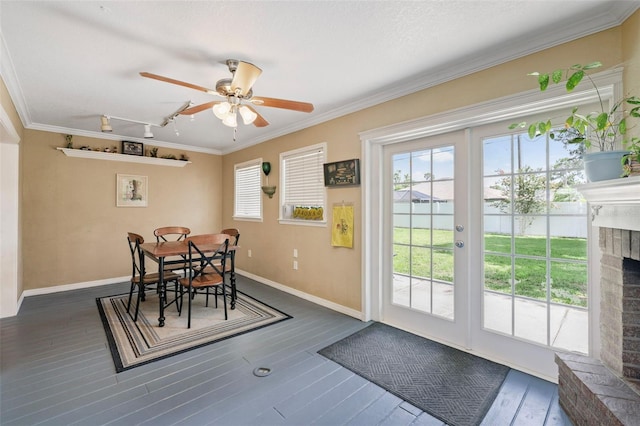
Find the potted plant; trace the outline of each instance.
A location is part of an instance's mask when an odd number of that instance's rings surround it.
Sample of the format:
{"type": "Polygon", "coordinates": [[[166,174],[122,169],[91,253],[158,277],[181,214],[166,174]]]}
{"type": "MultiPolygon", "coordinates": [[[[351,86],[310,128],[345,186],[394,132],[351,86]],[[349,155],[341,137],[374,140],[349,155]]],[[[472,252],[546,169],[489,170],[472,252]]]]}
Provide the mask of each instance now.
{"type": "Polygon", "coordinates": [[[570,115],[565,119],[564,127],[554,129],[550,120],[536,122],[528,124],[524,122],[513,124],[508,128],[527,127],[529,136],[533,138],[541,134],[549,134],[552,139],[561,140],[568,143],[582,145],[584,154],[585,174],[590,182],[617,178],[623,175],[621,160],[630,150],[616,150],[617,145],[627,148],[634,146],[634,139],[637,147],[637,138],[627,139],[627,131],[631,128],[628,118],[640,118],[640,98],[636,96],[627,96],[616,102],[609,108],[607,102],[603,101],[598,87],[587,73],[592,70],[602,66],[602,62],[593,62],[585,65],[577,64],[564,69],[558,69],[549,74],[536,72],[528,74],[537,77],[540,90],[545,91],[551,83],[556,84],[564,82],[567,92],[572,92],[586,76],[598,96],[599,110],[584,114],[578,112],[579,107],[573,107],[570,115]],[[590,147],[599,150],[589,152],[590,147]],[[602,165],[607,161],[611,166],[602,165]]]}
{"type": "Polygon", "coordinates": [[[625,147],[629,152],[623,157],[622,162],[623,171],[624,176],[640,176],[640,138],[634,137],[629,140],[625,147]]]}

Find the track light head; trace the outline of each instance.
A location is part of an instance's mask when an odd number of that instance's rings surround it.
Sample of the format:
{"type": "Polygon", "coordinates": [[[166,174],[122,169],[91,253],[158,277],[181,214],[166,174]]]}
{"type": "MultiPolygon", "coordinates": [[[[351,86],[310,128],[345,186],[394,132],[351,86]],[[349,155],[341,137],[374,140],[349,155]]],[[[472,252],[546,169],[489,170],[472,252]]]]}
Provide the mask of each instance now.
{"type": "Polygon", "coordinates": [[[151,125],[149,124],[145,124],[144,127],[144,138],[151,139],[149,138],[154,138],[154,136],[152,132],[151,131],[151,125]]]}
{"type": "Polygon", "coordinates": [[[102,117],[101,115],[101,131],[104,132],[112,132],[112,128],[110,124],[109,117],[103,115],[102,117]]]}

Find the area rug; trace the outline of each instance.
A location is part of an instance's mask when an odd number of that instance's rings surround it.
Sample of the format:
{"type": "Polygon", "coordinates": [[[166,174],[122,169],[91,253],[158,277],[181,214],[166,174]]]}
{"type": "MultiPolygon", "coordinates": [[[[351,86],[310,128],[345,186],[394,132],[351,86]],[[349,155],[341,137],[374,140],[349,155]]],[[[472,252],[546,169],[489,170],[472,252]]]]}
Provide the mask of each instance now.
{"type": "Polygon", "coordinates": [[[217,309],[212,295],[210,296],[209,307],[205,307],[205,295],[197,295],[192,302],[192,313],[191,328],[187,329],[187,301],[185,297],[182,316],[178,316],[175,303],[165,309],[165,327],[158,327],[159,306],[157,294],[148,290],[145,301],[141,302],[137,321],[133,322],[132,316],[135,311],[135,292],[130,314],[126,311],[128,294],[97,298],[98,309],[104,325],[117,373],[138,366],[261,328],[292,317],[255,299],[238,290],[235,310],[228,309],[228,319],[224,320],[224,312],[221,296],[217,309]]]}
{"type": "Polygon", "coordinates": [[[466,426],[479,424],[492,404],[509,370],[507,367],[380,323],[373,324],[319,351],[320,354],[332,360],[446,423],[450,425],[466,426]]]}

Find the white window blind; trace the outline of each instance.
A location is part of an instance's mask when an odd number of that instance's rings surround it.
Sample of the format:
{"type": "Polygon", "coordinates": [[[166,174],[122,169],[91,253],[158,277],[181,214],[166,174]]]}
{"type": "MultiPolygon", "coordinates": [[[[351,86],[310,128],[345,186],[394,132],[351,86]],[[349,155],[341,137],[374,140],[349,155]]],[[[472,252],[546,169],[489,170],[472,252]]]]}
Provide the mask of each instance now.
{"type": "Polygon", "coordinates": [[[287,152],[281,154],[281,195],[283,218],[290,219],[293,207],[299,206],[306,207],[324,207],[325,201],[325,194],[323,170],[326,147],[324,143],[301,149],[287,152]]]}
{"type": "Polygon", "coordinates": [[[262,219],[261,190],[261,159],[257,159],[245,163],[234,165],[235,183],[235,197],[234,218],[258,219],[262,219]]]}

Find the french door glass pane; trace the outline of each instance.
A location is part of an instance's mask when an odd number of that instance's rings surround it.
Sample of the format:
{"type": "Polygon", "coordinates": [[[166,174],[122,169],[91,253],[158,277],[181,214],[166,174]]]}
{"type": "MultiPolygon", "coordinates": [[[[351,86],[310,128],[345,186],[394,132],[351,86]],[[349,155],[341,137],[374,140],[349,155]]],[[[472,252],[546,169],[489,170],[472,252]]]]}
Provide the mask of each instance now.
{"type": "Polygon", "coordinates": [[[393,155],[393,239],[394,244],[393,261],[393,291],[392,300],[394,304],[447,318],[453,319],[454,245],[454,148],[449,146],[432,149],[426,149],[393,155]]]}
{"type": "Polygon", "coordinates": [[[581,152],[568,144],[542,136],[531,139],[525,132],[511,135],[501,135],[483,139],[483,182],[484,280],[483,327],[488,330],[513,336],[540,344],[587,353],[588,332],[587,311],[587,213],[585,201],[574,188],[576,184],[585,183],[582,167],[581,152]]]}

